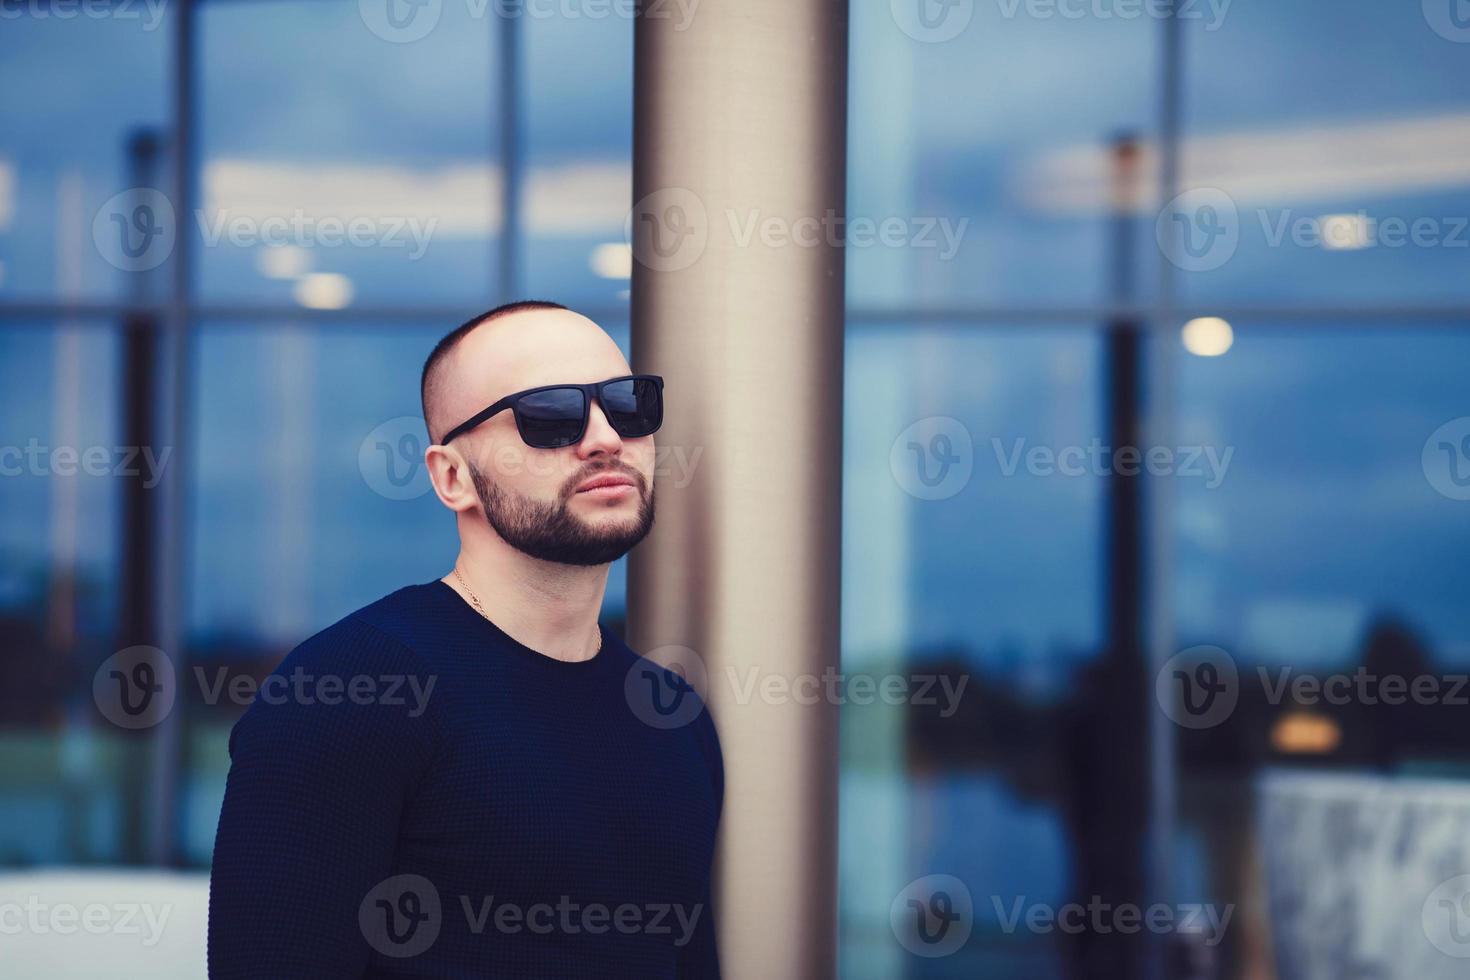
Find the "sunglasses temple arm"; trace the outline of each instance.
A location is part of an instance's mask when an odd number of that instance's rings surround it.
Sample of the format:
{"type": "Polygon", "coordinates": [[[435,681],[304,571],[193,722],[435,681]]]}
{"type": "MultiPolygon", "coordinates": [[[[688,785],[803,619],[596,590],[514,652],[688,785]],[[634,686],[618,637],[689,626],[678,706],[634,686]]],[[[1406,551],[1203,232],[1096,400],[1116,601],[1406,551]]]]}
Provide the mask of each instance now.
{"type": "Polygon", "coordinates": [[[440,444],[445,446],[453,439],[473,429],[496,414],[511,406],[509,399],[502,399],[473,416],[451,430],[444,438],[440,444]]]}

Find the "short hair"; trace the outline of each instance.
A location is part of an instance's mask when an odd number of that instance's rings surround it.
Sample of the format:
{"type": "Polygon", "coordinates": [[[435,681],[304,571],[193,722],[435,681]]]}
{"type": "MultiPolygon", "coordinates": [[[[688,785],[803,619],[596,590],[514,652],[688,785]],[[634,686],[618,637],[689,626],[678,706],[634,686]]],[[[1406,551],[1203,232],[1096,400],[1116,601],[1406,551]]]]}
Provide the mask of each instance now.
{"type": "Polygon", "coordinates": [[[552,301],[540,300],[520,300],[501,305],[471,318],[440,339],[428,356],[424,364],[421,376],[421,406],[426,427],[431,441],[435,440],[431,418],[431,402],[435,400],[440,386],[443,363],[456,346],[477,327],[514,313],[537,310],[568,310],[566,306],[552,301]]]}

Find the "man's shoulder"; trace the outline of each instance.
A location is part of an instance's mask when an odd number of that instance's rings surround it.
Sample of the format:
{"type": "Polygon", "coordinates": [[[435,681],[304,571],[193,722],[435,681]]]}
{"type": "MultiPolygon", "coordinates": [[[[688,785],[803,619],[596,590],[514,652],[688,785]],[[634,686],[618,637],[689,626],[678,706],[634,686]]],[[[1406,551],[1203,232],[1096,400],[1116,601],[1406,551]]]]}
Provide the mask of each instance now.
{"type": "Polygon", "coordinates": [[[423,633],[443,623],[442,591],[448,588],[439,580],[405,586],[380,598],[348,615],[342,622],[352,621],[375,630],[398,641],[410,649],[418,649],[423,633]]]}
{"type": "Polygon", "coordinates": [[[300,667],[329,665],[334,667],[369,666],[369,662],[391,662],[408,667],[421,660],[415,638],[422,624],[428,621],[430,584],[408,585],[349,613],[299,643],[282,661],[278,671],[300,667]]]}
{"type": "Polygon", "coordinates": [[[343,746],[377,738],[423,716],[437,681],[436,673],[414,649],[386,627],[413,602],[412,591],[423,587],[410,585],[345,616],[296,645],[275,667],[231,732],[231,757],[244,745],[263,746],[272,751],[281,745],[298,743],[309,733],[312,741],[326,751],[335,737],[343,746]]]}

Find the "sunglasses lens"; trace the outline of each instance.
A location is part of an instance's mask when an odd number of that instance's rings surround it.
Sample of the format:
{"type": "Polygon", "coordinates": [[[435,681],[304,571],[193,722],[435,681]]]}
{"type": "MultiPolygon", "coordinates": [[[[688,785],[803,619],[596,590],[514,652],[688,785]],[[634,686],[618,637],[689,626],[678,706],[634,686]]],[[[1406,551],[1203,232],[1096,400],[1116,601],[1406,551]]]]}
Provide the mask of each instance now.
{"type": "Polygon", "coordinates": [[[581,435],[586,415],[585,395],[578,388],[553,388],[527,395],[519,399],[515,407],[516,419],[521,436],[528,445],[537,448],[557,448],[574,443],[581,435]]]}
{"type": "Polygon", "coordinates": [[[638,378],[613,382],[602,389],[602,407],[610,423],[622,437],[634,438],[648,435],[659,429],[662,419],[662,393],[659,385],[651,380],[638,378]]]}

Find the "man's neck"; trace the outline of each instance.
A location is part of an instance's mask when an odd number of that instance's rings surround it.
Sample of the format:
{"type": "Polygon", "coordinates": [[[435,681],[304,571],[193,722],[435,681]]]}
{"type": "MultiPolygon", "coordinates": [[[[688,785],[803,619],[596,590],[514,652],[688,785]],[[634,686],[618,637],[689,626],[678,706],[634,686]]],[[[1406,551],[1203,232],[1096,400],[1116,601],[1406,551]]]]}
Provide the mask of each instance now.
{"type": "Polygon", "coordinates": [[[473,606],[476,598],[484,614],[508,635],[525,646],[558,660],[579,661],[596,656],[600,640],[597,624],[610,566],[571,566],[532,558],[495,539],[478,547],[462,546],[453,570],[442,579],[473,606]]]}

